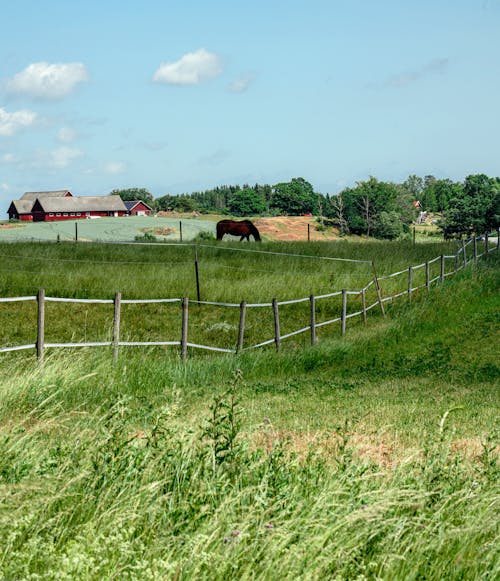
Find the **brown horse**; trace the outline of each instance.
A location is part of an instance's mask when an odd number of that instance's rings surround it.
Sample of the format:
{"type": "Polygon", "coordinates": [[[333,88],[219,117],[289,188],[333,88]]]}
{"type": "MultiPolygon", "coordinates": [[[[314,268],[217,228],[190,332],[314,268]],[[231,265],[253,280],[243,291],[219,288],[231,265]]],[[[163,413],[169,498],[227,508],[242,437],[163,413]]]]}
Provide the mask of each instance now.
{"type": "Polygon", "coordinates": [[[225,234],[228,234],[236,236],[240,236],[240,242],[245,238],[249,241],[249,236],[253,235],[255,241],[261,241],[259,232],[255,225],[250,220],[235,221],[226,219],[218,222],[216,226],[217,236],[217,240],[221,240],[225,234]]]}

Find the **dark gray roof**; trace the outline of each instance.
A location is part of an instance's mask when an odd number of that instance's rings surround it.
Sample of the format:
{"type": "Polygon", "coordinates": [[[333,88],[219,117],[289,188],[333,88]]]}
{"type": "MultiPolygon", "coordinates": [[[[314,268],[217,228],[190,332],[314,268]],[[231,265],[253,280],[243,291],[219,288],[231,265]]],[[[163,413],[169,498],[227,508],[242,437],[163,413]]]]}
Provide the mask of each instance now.
{"type": "Polygon", "coordinates": [[[74,212],[97,211],[126,211],[126,207],[119,195],[112,195],[111,196],[81,197],[43,197],[38,199],[38,201],[45,212],[74,212]]]}
{"type": "Polygon", "coordinates": [[[33,204],[33,201],[29,200],[13,200],[11,204],[11,206],[13,205],[18,214],[22,214],[31,213],[32,208],[33,204]]]}
{"type": "Polygon", "coordinates": [[[31,192],[25,192],[20,199],[25,200],[30,200],[34,201],[38,199],[49,197],[65,197],[68,193],[72,193],[68,190],[59,190],[55,191],[31,192]]]}
{"type": "Polygon", "coordinates": [[[145,205],[149,210],[152,210],[151,206],[150,206],[145,202],[142,200],[134,200],[132,201],[124,201],[124,203],[128,211],[129,211],[134,208],[137,204],[141,203],[145,205]]]}

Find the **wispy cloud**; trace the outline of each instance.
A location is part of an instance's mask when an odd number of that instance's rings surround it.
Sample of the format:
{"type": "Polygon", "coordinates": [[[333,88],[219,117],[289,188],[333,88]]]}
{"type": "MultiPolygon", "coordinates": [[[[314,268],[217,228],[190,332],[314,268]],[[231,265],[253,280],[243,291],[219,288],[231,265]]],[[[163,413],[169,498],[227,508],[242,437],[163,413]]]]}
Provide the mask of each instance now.
{"type": "Polygon", "coordinates": [[[27,110],[21,110],[10,113],[3,108],[0,107],[0,136],[10,137],[14,135],[19,131],[33,125],[37,119],[37,113],[27,110]]]}
{"type": "Polygon", "coordinates": [[[83,151],[79,149],[65,146],[62,146],[51,151],[49,155],[49,163],[52,167],[59,168],[64,168],[71,164],[75,160],[83,156],[83,151]]]}
{"type": "Polygon", "coordinates": [[[78,136],[77,132],[73,129],[69,127],[64,127],[60,128],[57,134],[57,140],[62,143],[71,143],[76,140],[77,136],[78,136]]]}
{"type": "Polygon", "coordinates": [[[405,71],[388,78],[383,84],[385,87],[404,87],[412,83],[416,82],[433,75],[442,75],[446,73],[450,63],[450,59],[446,58],[436,58],[414,71],[405,71]]]}
{"type": "Polygon", "coordinates": [[[229,150],[223,149],[219,149],[211,153],[198,159],[198,164],[201,165],[211,166],[215,166],[219,165],[225,161],[229,158],[231,154],[229,150]]]}
{"type": "Polygon", "coordinates": [[[126,170],[126,164],[122,162],[116,161],[114,162],[110,162],[105,165],[104,168],[105,173],[111,174],[114,175],[122,173],[126,170]]]}
{"type": "Polygon", "coordinates": [[[8,81],[6,87],[8,93],[26,96],[41,99],[60,99],[67,96],[72,93],[77,85],[88,80],[89,76],[88,72],[84,64],[80,63],[56,63],[39,62],[31,64],[8,81]]]}
{"type": "Polygon", "coordinates": [[[197,85],[204,81],[215,78],[221,74],[223,69],[220,58],[215,54],[202,48],[194,52],[189,52],[176,61],[172,62],[162,63],[154,74],[153,79],[156,82],[169,84],[179,86],[197,85]]]}
{"type": "Polygon", "coordinates": [[[228,91],[235,93],[241,93],[246,92],[255,78],[255,73],[248,73],[238,77],[231,82],[228,86],[228,91]]]}

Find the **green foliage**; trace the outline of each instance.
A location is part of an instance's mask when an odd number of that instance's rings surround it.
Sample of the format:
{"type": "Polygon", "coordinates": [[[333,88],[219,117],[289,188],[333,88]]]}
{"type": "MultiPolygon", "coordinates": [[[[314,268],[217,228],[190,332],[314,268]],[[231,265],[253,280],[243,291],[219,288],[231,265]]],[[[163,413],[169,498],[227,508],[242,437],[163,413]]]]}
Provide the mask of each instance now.
{"type": "Polygon", "coordinates": [[[283,214],[292,215],[302,215],[308,213],[316,213],[318,208],[318,195],[314,193],[312,185],[301,177],[294,178],[289,182],[279,183],[273,186],[270,208],[276,210],[283,214]]]}
{"type": "Polygon", "coordinates": [[[499,227],[500,223],[500,178],[490,178],[483,174],[467,176],[461,189],[454,198],[450,200],[440,225],[446,238],[469,236],[473,234],[483,234],[499,227]]]}
{"type": "Polygon", "coordinates": [[[231,214],[242,217],[257,214],[262,214],[266,212],[267,208],[266,202],[262,195],[254,190],[247,188],[235,192],[229,201],[228,208],[231,214]]]}
{"type": "Polygon", "coordinates": [[[152,233],[147,231],[140,235],[136,235],[134,238],[135,241],[141,242],[154,242],[158,241],[157,237],[152,233]]]}
{"type": "Polygon", "coordinates": [[[193,242],[212,242],[216,240],[216,238],[213,232],[202,230],[193,238],[193,242]]]}
{"type": "Polygon", "coordinates": [[[393,240],[399,238],[403,233],[403,225],[401,221],[400,216],[396,211],[384,212],[386,211],[382,211],[374,218],[373,233],[374,237],[382,239],[393,240]]]}
{"type": "Polygon", "coordinates": [[[115,189],[111,191],[109,195],[118,195],[125,201],[141,200],[145,202],[154,209],[155,207],[155,200],[152,194],[145,188],[129,188],[127,189],[115,189]]]}

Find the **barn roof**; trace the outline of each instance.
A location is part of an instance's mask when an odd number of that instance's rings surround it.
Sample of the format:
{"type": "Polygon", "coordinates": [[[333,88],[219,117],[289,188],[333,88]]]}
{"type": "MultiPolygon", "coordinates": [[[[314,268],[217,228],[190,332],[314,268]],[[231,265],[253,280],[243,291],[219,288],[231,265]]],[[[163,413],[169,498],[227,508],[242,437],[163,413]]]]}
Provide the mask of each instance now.
{"type": "Polygon", "coordinates": [[[29,200],[25,200],[21,199],[22,200],[13,200],[10,205],[9,210],[13,207],[17,212],[18,214],[22,214],[31,213],[32,208],[33,204],[33,201],[29,200]]]}
{"type": "Polygon", "coordinates": [[[119,195],[112,195],[111,196],[79,197],[46,197],[38,198],[38,206],[42,208],[45,212],[74,212],[97,211],[126,211],[126,207],[119,195]]]}
{"type": "Polygon", "coordinates": [[[69,190],[58,190],[56,191],[30,192],[26,192],[22,195],[21,200],[29,200],[34,201],[37,199],[52,197],[64,197],[68,194],[72,195],[69,190]]]}
{"type": "Polygon", "coordinates": [[[152,208],[147,203],[142,200],[132,200],[130,201],[124,201],[124,203],[128,211],[130,211],[137,205],[141,203],[145,206],[150,210],[152,211],[152,208]]]}

